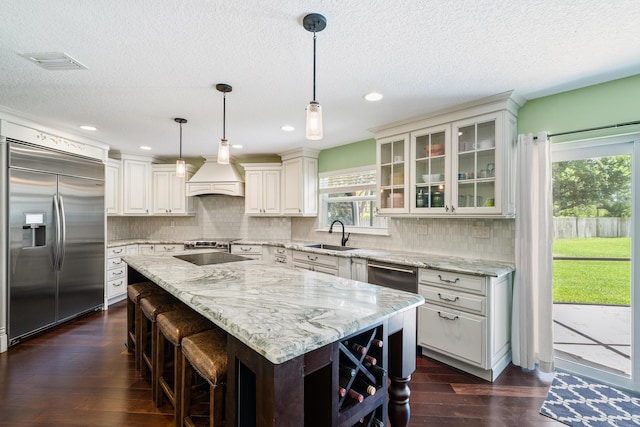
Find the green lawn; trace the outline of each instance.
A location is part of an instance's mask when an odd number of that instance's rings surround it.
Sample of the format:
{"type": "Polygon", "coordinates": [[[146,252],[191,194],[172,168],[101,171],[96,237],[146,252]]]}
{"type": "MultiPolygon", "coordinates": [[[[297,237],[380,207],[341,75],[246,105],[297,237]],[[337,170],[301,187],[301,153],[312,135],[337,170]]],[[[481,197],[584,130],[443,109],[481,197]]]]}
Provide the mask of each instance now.
{"type": "MultiPolygon", "coordinates": [[[[553,302],[630,305],[630,261],[567,261],[555,260],[553,264],[554,272],[553,277],[554,283],[553,302]]],[[[595,258],[599,257],[618,258],[630,258],[630,238],[584,238],[582,239],[558,239],[554,241],[553,248],[554,256],[584,257],[595,258]]]]}

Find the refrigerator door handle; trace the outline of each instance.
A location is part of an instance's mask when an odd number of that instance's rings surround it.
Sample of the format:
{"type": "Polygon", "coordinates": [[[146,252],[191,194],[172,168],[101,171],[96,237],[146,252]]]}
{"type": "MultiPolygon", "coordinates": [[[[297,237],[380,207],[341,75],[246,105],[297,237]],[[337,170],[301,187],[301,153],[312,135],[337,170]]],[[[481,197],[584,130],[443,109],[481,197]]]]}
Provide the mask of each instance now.
{"type": "Polygon", "coordinates": [[[60,210],[58,198],[57,193],[53,197],[54,210],[55,222],[55,242],[53,251],[54,253],[54,262],[53,266],[54,270],[59,270],[60,253],[61,231],[61,225],[60,210]]]}
{"type": "Polygon", "coordinates": [[[60,249],[59,264],[58,270],[61,270],[64,263],[65,256],[66,242],[66,220],[65,213],[64,204],[62,196],[58,195],[59,200],[60,214],[59,216],[61,220],[61,237],[59,245],[60,249]]]}

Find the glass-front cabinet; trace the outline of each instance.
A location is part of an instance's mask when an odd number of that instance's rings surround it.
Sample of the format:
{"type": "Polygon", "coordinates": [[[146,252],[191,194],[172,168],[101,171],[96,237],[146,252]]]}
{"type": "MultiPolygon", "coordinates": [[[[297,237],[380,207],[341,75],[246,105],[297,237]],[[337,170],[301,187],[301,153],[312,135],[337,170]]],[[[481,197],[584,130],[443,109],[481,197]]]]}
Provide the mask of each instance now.
{"type": "Polygon", "coordinates": [[[377,138],[378,182],[378,202],[379,214],[391,216],[423,216],[446,217],[452,216],[471,217],[512,217],[515,213],[515,149],[518,103],[506,93],[480,100],[477,104],[433,114],[409,122],[405,121],[375,130],[377,138]]]}
{"type": "Polygon", "coordinates": [[[405,134],[379,140],[377,144],[378,186],[378,197],[377,204],[379,214],[390,213],[409,213],[408,194],[406,186],[409,181],[408,176],[409,134],[405,134]]]}
{"type": "Polygon", "coordinates": [[[469,120],[453,123],[453,145],[456,155],[452,157],[452,168],[455,172],[452,178],[456,196],[450,202],[455,212],[462,213],[473,212],[491,214],[501,212],[501,201],[499,189],[500,180],[496,179],[497,175],[501,176],[502,163],[501,152],[496,148],[502,146],[502,134],[497,130],[502,129],[501,117],[496,114],[474,118],[469,120]]]}
{"type": "Polygon", "coordinates": [[[411,162],[413,166],[411,174],[411,211],[423,213],[445,212],[445,202],[451,187],[447,184],[450,167],[448,159],[450,151],[450,126],[446,125],[423,130],[411,134],[411,162]]]}

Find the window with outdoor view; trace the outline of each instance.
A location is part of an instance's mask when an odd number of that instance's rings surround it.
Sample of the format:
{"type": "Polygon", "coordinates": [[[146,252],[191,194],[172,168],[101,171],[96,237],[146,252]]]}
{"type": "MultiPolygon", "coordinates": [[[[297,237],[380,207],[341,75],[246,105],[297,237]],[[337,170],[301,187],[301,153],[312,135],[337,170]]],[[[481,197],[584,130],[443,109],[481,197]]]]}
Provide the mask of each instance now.
{"type": "Polygon", "coordinates": [[[334,220],[340,220],[350,232],[359,232],[375,234],[387,233],[387,218],[376,216],[376,173],[375,166],[337,171],[320,174],[320,181],[319,185],[321,210],[320,217],[320,228],[328,228],[334,220]]]}

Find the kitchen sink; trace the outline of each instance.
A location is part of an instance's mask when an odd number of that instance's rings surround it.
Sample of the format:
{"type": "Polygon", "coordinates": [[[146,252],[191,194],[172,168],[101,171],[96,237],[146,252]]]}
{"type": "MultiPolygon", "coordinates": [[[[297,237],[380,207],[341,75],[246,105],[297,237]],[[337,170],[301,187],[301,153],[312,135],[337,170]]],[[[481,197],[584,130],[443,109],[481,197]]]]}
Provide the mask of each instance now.
{"type": "Polygon", "coordinates": [[[343,251],[354,250],[358,248],[351,247],[341,246],[326,244],[313,244],[311,245],[305,245],[305,247],[312,248],[316,248],[328,250],[343,251]]]}

